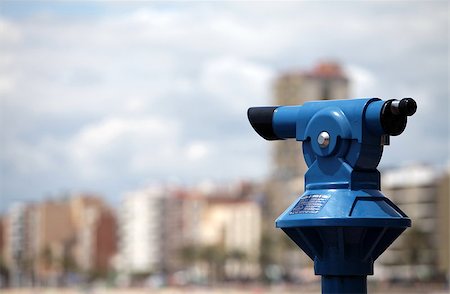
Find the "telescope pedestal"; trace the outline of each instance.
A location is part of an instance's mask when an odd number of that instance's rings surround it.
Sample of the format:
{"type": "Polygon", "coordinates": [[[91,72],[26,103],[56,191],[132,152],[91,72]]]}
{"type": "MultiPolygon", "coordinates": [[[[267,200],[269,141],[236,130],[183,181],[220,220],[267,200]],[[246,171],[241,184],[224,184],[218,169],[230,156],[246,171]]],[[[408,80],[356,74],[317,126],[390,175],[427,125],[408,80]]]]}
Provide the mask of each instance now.
{"type": "Polygon", "coordinates": [[[364,294],[367,293],[367,276],[328,276],[324,275],[326,276],[322,276],[322,293],[360,293],[364,294]]]}

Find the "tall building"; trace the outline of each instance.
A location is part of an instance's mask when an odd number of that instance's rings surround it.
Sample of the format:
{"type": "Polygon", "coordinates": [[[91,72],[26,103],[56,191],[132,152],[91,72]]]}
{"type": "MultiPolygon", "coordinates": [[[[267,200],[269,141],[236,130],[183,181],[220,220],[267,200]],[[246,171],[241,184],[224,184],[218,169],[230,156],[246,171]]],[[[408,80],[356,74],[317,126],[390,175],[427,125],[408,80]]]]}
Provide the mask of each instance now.
{"type": "Polygon", "coordinates": [[[96,195],[84,194],[74,194],[69,198],[70,206],[70,212],[73,225],[77,228],[83,227],[83,222],[85,221],[86,217],[85,213],[88,208],[101,209],[106,205],[100,197],[96,195]]]}
{"type": "Polygon", "coordinates": [[[194,192],[164,187],[153,187],[127,193],[124,198],[119,218],[119,256],[118,269],[128,277],[134,274],[157,273],[172,274],[184,268],[184,263],[182,253],[183,249],[190,246],[196,246],[200,245],[201,229],[201,217],[205,207],[206,199],[194,192]]]}
{"type": "Polygon", "coordinates": [[[7,226],[6,217],[2,216],[0,216],[0,288],[3,288],[8,287],[9,282],[8,277],[8,273],[6,261],[5,256],[6,258],[6,245],[8,241],[7,240],[7,226]]]}
{"type": "Polygon", "coordinates": [[[104,275],[111,269],[112,265],[111,263],[113,258],[117,251],[117,221],[115,215],[111,210],[107,209],[103,209],[98,213],[93,233],[94,234],[93,255],[93,269],[98,273],[104,275]]]}
{"type": "Polygon", "coordinates": [[[105,273],[109,267],[110,260],[115,253],[116,241],[115,229],[116,225],[114,216],[98,197],[79,195],[69,199],[55,200],[48,200],[41,203],[29,204],[16,204],[8,212],[5,224],[6,240],[4,254],[6,263],[11,273],[12,285],[18,286],[29,285],[50,285],[55,286],[63,282],[63,277],[70,272],[80,271],[87,274],[92,273],[105,273]]]}
{"type": "Polygon", "coordinates": [[[6,239],[6,218],[0,215],[0,264],[2,264],[4,260],[4,254],[6,239]]]}
{"type": "Polygon", "coordinates": [[[66,261],[71,257],[71,249],[74,243],[75,239],[73,227],[70,217],[69,205],[63,200],[57,201],[46,201],[40,204],[17,204],[13,206],[8,213],[7,218],[7,224],[6,228],[8,233],[6,247],[6,261],[10,271],[12,285],[19,286],[39,284],[45,283],[55,285],[60,276],[63,274],[66,268],[66,261]]]}
{"type": "Polygon", "coordinates": [[[225,274],[229,277],[256,277],[259,273],[258,259],[260,250],[261,220],[261,211],[259,206],[256,202],[246,199],[239,199],[230,193],[215,190],[208,193],[192,190],[188,190],[169,188],[155,187],[126,193],[119,217],[120,226],[119,259],[116,267],[122,274],[125,285],[133,275],[159,273],[167,275],[169,281],[175,278],[177,272],[186,271],[194,279],[212,278],[211,270],[226,266],[225,274]]]}
{"type": "Polygon", "coordinates": [[[165,273],[172,274],[185,269],[186,261],[186,257],[182,255],[184,250],[189,247],[193,248],[201,244],[201,221],[203,213],[206,208],[206,201],[205,197],[194,191],[180,189],[176,189],[169,192],[163,202],[162,223],[162,246],[163,248],[161,253],[162,259],[161,267],[165,273]]]}
{"type": "Polygon", "coordinates": [[[119,221],[120,238],[119,245],[120,257],[119,266],[126,274],[138,274],[156,272],[161,270],[163,242],[162,243],[163,225],[162,218],[164,202],[166,195],[165,189],[155,188],[146,189],[130,192],[125,195],[120,212],[119,221]]]}
{"type": "MultiPolygon", "coordinates": [[[[349,94],[349,82],[338,63],[319,63],[316,67],[309,71],[295,71],[284,73],[275,81],[274,87],[275,105],[298,105],[313,100],[347,99],[349,94]]],[[[300,144],[294,140],[288,140],[274,142],[273,157],[273,169],[271,175],[271,180],[277,190],[272,193],[277,194],[271,204],[275,211],[273,217],[276,217],[303,191],[304,175],[307,169],[306,165],[304,161],[300,144]]]]}
{"type": "Polygon", "coordinates": [[[443,275],[447,275],[447,282],[450,283],[450,165],[447,165],[447,168],[443,176],[440,178],[438,188],[438,211],[437,211],[439,222],[437,227],[438,231],[438,237],[437,241],[439,245],[438,260],[438,272],[443,275]]]}
{"type": "Polygon", "coordinates": [[[33,253],[35,257],[35,271],[39,280],[46,281],[52,281],[49,283],[56,283],[57,279],[66,269],[67,262],[72,258],[72,250],[75,243],[75,229],[72,221],[70,207],[69,203],[65,200],[49,200],[35,206],[34,231],[36,235],[34,239],[33,253]]]}
{"type": "Polygon", "coordinates": [[[31,249],[33,245],[31,215],[32,211],[31,207],[21,203],[17,203],[10,208],[7,214],[7,220],[5,224],[6,237],[5,250],[5,262],[9,269],[10,285],[14,287],[31,285],[32,281],[32,271],[30,265],[30,263],[33,258],[31,249]]]}
{"type": "Polygon", "coordinates": [[[116,252],[117,242],[117,225],[115,217],[111,210],[105,204],[102,199],[94,195],[79,194],[74,196],[69,200],[70,204],[71,217],[76,236],[76,242],[73,254],[75,263],[80,270],[86,273],[105,274],[110,268],[110,262],[113,256],[116,252]]]}
{"type": "Polygon", "coordinates": [[[448,270],[449,242],[449,214],[448,175],[430,166],[420,165],[410,165],[404,167],[386,170],[382,172],[383,193],[400,207],[412,219],[412,227],[407,229],[380,257],[377,263],[380,268],[381,275],[387,278],[427,280],[445,276],[448,270]]]}
{"type": "MultiPolygon", "coordinates": [[[[267,184],[267,196],[264,208],[265,220],[269,222],[263,227],[270,228],[268,232],[264,233],[270,236],[275,236],[274,243],[284,239],[283,233],[279,231],[275,231],[273,224],[275,220],[299,195],[303,193],[304,185],[304,175],[307,169],[306,165],[303,158],[301,144],[293,140],[275,141],[272,153],[272,169],[270,178],[267,184]]],[[[299,105],[312,100],[347,99],[349,95],[349,81],[339,64],[332,62],[318,63],[312,70],[287,72],[281,75],[275,80],[274,87],[274,105],[299,105]]],[[[292,256],[299,256],[288,252],[285,254],[286,250],[283,248],[281,253],[274,249],[273,256],[276,263],[285,258],[289,263],[293,260],[292,256]]],[[[307,262],[307,258],[305,254],[299,262],[302,263],[307,262]]],[[[279,246],[274,246],[274,248],[282,248],[279,246]]]]}

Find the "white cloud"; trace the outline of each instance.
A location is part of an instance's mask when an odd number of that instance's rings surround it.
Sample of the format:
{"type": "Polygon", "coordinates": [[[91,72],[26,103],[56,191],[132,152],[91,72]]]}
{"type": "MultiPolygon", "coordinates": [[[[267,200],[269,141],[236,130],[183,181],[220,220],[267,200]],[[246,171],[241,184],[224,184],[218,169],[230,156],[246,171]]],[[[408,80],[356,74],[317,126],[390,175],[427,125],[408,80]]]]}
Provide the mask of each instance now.
{"type": "Polygon", "coordinates": [[[1,156],[2,165],[11,167],[13,173],[28,176],[33,176],[37,173],[43,173],[53,171],[56,166],[54,160],[48,156],[52,150],[48,148],[48,140],[44,138],[39,145],[30,145],[20,141],[8,140],[4,145],[2,149],[1,156]]]}
{"type": "Polygon", "coordinates": [[[221,57],[216,59],[207,61],[203,69],[200,79],[200,83],[210,97],[214,97],[225,108],[224,111],[228,108],[236,112],[241,112],[245,109],[256,104],[260,104],[269,100],[271,80],[273,79],[274,75],[273,71],[269,68],[257,63],[253,63],[250,61],[228,57],[221,57]]]}
{"type": "Polygon", "coordinates": [[[206,144],[202,142],[193,142],[188,145],[186,152],[186,156],[189,161],[194,161],[205,160],[205,157],[209,154],[210,150],[209,151],[210,147],[206,144]]]}
{"type": "MultiPolygon", "coordinates": [[[[270,103],[272,80],[280,69],[311,65],[319,58],[335,57],[348,64],[348,73],[354,81],[354,95],[393,98],[400,96],[418,96],[419,110],[407,130],[409,141],[397,141],[399,146],[410,146],[407,156],[433,161],[446,156],[440,148],[429,156],[420,142],[425,136],[430,147],[440,143],[429,134],[430,128],[448,135],[446,107],[448,103],[447,75],[448,12],[443,4],[398,3],[394,4],[374,3],[353,4],[271,3],[172,4],[169,9],[161,9],[156,5],[134,6],[123,9],[123,5],[104,3],[114,10],[93,15],[74,15],[69,18],[60,17],[57,11],[44,14],[38,11],[18,18],[4,14],[0,19],[0,80],[2,139],[5,143],[0,162],[4,184],[1,193],[11,195],[26,194],[35,195],[70,185],[118,194],[128,184],[150,179],[182,178],[192,182],[211,177],[227,179],[242,177],[260,177],[268,173],[270,143],[263,142],[254,134],[245,117],[246,107],[270,103]],[[30,179],[36,179],[33,185],[22,185],[30,179]]],[[[391,146],[386,158],[392,162],[403,156],[398,152],[391,146]]]]}
{"type": "Polygon", "coordinates": [[[374,73],[362,67],[355,65],[347,65],[345,68],[345,72],[349,77],[352,83],[352,95],[355,97],[378,97],[377,94],[380,85],[377,84],[377,80],[374,73]]]}
{"type": "Polygon", "coordinates": [[[84,128],[69,141],[68,146],[68,155],[73,164],[79,168],[83,177],[92,178],[100,178],[105,175],[109,176],[113,173],[117,173],[117,170],[111,170],[112,166],[123,169],[121,171],[138,172],[158,168],[171,161],[171,158],[177,157],[176,150],[176,139],[179,135],[179,128],[175,122],[163,119],[151,118],[110,118],[93,125],[90,125],[84,128]]]}
{"type": "Polygon", "coordinates": [[[0,42],[6,44],[15,44],[22,40],[22,35],[19,28],[13,23],[4,19],[0,19],[0,42]]]}
{"type": "Polygon", "coordinates": [[[15,89],[15,80],[12,76],[6,77],[8,76],[0,76],[0,95],[5,95],[9,93],[15,89]]]}

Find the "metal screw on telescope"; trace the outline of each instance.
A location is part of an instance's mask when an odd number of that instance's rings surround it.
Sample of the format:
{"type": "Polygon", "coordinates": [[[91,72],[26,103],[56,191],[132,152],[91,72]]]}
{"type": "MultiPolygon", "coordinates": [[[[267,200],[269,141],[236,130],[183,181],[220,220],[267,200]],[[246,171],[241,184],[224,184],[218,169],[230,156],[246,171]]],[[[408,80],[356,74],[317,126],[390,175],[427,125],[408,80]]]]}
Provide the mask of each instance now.
{"type": "Polygon", "coordinates": [[[320,147],[323,148],[327,147],[329,145],[330,137],[328,133],[324,131],[320,133],[317,139],[317,143],[318,142],[320,147]]]}

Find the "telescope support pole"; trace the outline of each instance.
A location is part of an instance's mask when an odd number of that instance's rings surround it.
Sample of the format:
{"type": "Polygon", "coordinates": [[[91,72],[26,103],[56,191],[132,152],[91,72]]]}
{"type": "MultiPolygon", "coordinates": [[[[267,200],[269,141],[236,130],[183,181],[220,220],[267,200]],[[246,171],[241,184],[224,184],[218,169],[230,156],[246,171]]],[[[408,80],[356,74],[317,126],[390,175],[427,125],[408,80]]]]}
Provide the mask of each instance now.
{"type": "Polygon", "coordinates": [[[367,294],[367,276],[336,276],[324,275],[321,280],[322,282],[322,294],[339,293],[350,293],[367,294]]]}

